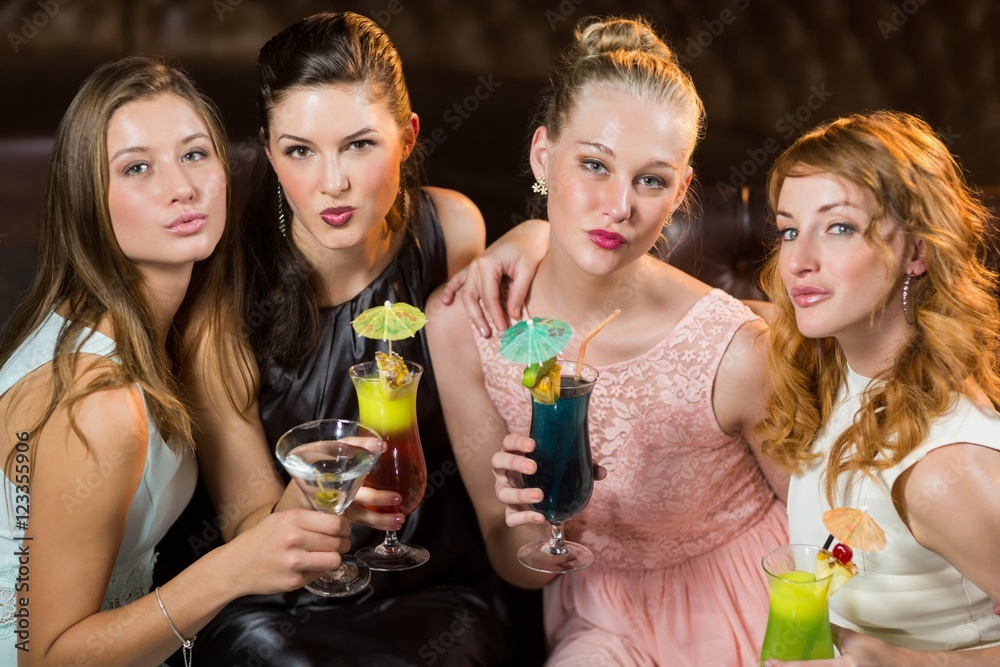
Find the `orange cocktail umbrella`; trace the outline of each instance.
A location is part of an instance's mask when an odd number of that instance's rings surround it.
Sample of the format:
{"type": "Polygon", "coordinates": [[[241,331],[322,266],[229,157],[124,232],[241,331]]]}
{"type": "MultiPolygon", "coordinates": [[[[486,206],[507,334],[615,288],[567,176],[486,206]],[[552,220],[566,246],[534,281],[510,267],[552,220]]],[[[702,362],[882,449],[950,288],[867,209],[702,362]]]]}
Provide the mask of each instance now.
{"type": "Polygon", "coordinates": [[[870,552],[879,551],[885,547],[886,542],[885,533],[868,512],[866,508],[859,509],[846,507],[837,507],[823,513],[823,522],[830,534],[840,542],[854,549],[870,552]]]}

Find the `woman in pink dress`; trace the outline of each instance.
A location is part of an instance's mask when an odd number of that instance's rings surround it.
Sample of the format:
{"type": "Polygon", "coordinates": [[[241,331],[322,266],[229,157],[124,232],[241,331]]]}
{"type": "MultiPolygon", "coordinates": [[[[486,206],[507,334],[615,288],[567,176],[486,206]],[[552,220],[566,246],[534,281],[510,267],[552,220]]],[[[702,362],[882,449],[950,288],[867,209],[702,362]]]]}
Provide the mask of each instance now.
{"type": "Polygon", "coordinates": [[[535,463],[524,456],[535,444],[523,435],[529,431],[530,403],[520,381],[523,368],[498,356],[499,336],[479,338],[461,311],[428,305],[430,354],[440,361],[437,379],[449,431],[464,482],[470,491],[493,566],[509,582],[527,588],[545,587],[545,623],[552,665],[697,665],[701,667],[757,664],[767,613],[767,592],[758,557],[770,548],[787,542],[783,507],[768,481],[781,488],[773,467],[760,460],[752,436],[763,403],[762,322],[740,302],[666,264],[649,253],[685,197],[692,179],[691,156],[702,129],[704,109],[688,75],[679,68],[675,54],[641,21],[615,19],[586,25],[556,78],[529,153],[537,189],[546,193],[551,249],[536,273],[525,306],[534,315],[555,317],[570,324],[575,334],[562,358],[575,359],[583,336],[617,307],[622,313],[587,345],[586,361],[601,373],[590,402],[590,436],[595,461],[607,471],[584,511],[566,524],[567,537],[591,548],[596,562],[588,569],[562,576],[528,570],[515,557],[521,545],[548,538],[549,525],[527,505],[542,499],[540,488],[521,488],[520,474],[535,472],[535,463]]]}

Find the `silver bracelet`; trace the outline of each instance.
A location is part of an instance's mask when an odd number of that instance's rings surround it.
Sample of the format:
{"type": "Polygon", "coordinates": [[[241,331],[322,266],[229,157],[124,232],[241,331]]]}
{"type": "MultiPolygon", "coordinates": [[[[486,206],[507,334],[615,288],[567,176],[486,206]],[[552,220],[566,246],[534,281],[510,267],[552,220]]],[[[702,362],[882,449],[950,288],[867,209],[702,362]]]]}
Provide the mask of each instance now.
{"type": "Polygon", "coordinates": [[[163,604],[159,594],[159,587],[155,587],[154,591],[157,602],[172,631],[180,641],[182,645],[182,654],[185,667],[191,667],[192,663],[192,651],[194,642],[197,638],[197,633],[189,639],[185,639],[180,633],[172,621],[163,604]]]}

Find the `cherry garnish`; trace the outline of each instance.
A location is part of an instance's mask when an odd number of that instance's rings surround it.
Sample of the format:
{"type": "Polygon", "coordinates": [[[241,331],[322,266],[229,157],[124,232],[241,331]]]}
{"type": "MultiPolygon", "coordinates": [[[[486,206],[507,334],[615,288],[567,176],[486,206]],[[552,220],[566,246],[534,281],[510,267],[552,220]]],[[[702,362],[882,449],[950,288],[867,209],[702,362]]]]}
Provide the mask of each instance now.
{"type": "Polygon", "coordinates": [[[851,548],[845,544],[839,543],[832,548],[832,554],[837,560],[846,565],[852,560],[853,552],[851,548]]]}

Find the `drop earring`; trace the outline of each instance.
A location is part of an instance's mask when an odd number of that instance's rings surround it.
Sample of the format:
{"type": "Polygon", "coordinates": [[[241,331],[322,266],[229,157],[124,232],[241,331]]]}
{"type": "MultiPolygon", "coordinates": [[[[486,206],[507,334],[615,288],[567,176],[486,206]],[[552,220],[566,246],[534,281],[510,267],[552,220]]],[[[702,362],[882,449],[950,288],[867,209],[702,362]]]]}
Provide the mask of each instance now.
{"type": "Polygon", "coordinates": [[[282,237],[287,238],[287,228],[285,208],[282,186],[281,188],[280,181],[277,186],[277,201],[278,223],[278,227],[282,237]]]}
{"type": "Polygon", "coordinates": [[[904,318],[907,324],[912,325],[915,323],[915,314],[909,301],[909,292],[912,276],[907,275],[903,283],[902,296],[902,302],[904,318]]]}

